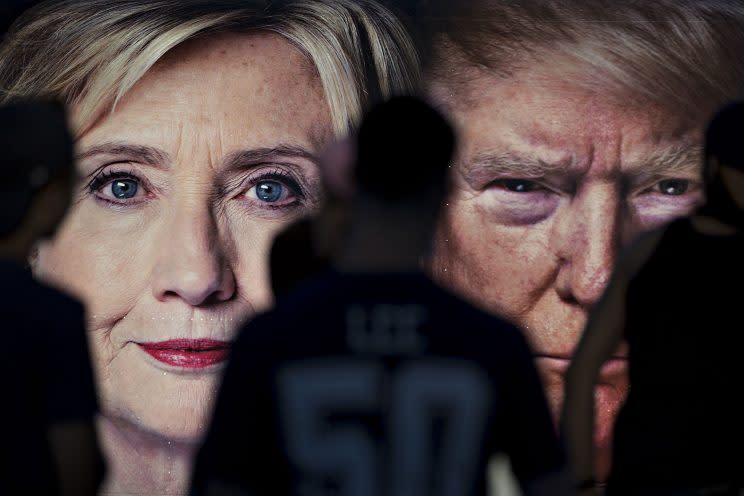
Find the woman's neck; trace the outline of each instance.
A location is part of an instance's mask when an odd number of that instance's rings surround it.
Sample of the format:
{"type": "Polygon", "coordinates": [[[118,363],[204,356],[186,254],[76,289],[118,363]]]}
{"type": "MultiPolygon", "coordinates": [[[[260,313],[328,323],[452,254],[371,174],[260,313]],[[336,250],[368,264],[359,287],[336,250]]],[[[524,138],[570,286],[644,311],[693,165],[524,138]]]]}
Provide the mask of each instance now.
{"type": "Polygon", "coordinates": [[[199,444],[171,440],[148,433],[125,421],[101,416],[97,419],[99,438],[107,464],[106,477],[101,487],[100,495],[173,495],[178,496],[187,494],[192,466],[199,444]]]}

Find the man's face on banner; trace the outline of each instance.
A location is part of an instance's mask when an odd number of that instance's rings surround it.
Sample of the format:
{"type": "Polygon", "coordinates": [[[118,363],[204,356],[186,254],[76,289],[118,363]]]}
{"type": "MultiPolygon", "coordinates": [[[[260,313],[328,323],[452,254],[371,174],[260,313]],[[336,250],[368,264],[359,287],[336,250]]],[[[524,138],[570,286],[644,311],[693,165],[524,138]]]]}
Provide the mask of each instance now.
{"type": "MultiPolygon", "coordinates": [[[[592,306],[602,294],[609,279],[618,250],[640,233],[688,213],[701,199],[699,148],[702,137],[701,123],[682,120],[658,108],[622,106],[601,93],[591,93],[537,67],[504,79],[481,71],[463,85],[435,84],[431,94],[447,110],[459,132],[459,148],[452,175],[453,189],[440,224],[431,268],[437,279],[488,310],[510,318],[524,329],[534,350],[547,395],[557,419],[563,402],[563,377],[592,306]]],[[[627,392],[625,351],[618,350],[615,358],[602,369],[596,396],[600,473],[604,473],[609,463],[609,441],[613,420],[627,392]]]]}

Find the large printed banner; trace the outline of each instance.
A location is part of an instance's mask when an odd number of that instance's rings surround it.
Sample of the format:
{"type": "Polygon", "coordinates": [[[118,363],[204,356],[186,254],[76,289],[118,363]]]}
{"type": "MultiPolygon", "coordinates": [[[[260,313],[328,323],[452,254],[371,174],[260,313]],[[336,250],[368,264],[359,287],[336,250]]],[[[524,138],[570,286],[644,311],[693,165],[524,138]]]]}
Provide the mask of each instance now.
{"type": "MultiPolygon", "coordinates": [[[[394,2],[338,0],[241,1],[173,0],[74,0],[42,3],[27,12],[9,31],[0,54],[1,99],[51,97],[65,101],[75,141],[77,180],[73,205],[55,238],[41,244],[32,262],[36,276],[78,296],[87,306],[90,343],[102,411],[100,435],[109,464],[107,490],[158,494],[186,492],[191,459],[207,427],[229,347],[241,324],[273,305],[268,259],[272,238],[293,221],[319,210],[324,198],[321,159],[329,145],[352,134],[369,105],[396,94],[420,94],[446,115],[458,134],[458,147],[451,169],[451,187],[426,267],[433,279],[480,307],[517,323],[529,340],[557,426],[562,405],[565,373],[593,305],[601,298],[620,252],[642,233],[691,212],[701,201],[701,147],[706,123],[721,104],[743,96],[744,10],[722,1],[656,2],[501,0],[394,2]]],[[[597,465],[600,480],[609,474],[612,424],[627,394],[627,350],[622,346],[601,370],[595,397],[597,465]]]]}

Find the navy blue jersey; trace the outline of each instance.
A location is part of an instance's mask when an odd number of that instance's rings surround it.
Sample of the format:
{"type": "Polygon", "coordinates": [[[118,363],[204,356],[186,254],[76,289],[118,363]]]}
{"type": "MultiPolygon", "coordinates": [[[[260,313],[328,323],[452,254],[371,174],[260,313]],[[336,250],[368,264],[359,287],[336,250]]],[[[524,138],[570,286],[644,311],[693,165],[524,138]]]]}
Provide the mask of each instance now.
{"type": "Polygon", "coordinates": [[[50,425],[68,422],[93,422],[97,406],[85,330],[84,310],[81,304],[66,296],[34,281],[29,273],[18,266],[3,262],[0,266],[2,293],[0,297],[0,314],[2,318],[2,347],[0,363],[0,379],[3,391],[3,424],[5,432],[0,450],[0,492],[11,494],[55,494],[57,485],[56,474],[51,459],[48,437],[50,425]]]}
{"type": "Polygon", "coordinates": [[[197,494],[213,481],[243,488],[248,494],[355,495],[485,495],[486,463],[491,454],[508,453],[517,476],[523,483],[562,468],[564,463],[529,348],[517,328],[471,307],[435,285],[422,274],[354,275],[328,274],[301,287],[278,304],[275,310],[254,319],[239,335],[222,386],[211,427],[197,460],[193,482],[197,494]]]}

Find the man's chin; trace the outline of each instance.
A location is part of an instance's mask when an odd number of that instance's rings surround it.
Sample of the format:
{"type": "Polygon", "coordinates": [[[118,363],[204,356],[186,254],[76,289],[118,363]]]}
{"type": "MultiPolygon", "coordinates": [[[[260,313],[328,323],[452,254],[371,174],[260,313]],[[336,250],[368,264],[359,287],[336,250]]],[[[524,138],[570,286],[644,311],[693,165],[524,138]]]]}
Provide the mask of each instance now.
{"type": "Polygon", "coordinates": [[[627,396],[628,389],[618,384],[614,385],[606,384],[599,384],[595,389],[595,413],[596,417],[595,430],[595,446],[597,461],[597,473],[601,480],[605,480],[609,474],[612,457],[612,445],[614,426],[617,416],[627,396]]]}
{"type": "MultiPolygon", "coordinates": [[[[605,480],[609,474],[612,450],[612,438],[615,420],[624,402],[628,392],[627,360],[621,359],[612,359],[601,370],[598,384],[595,388],[595,412],[596,416],[594,432],[597,476],[601,480],[605,480]]],[[[562,411],[564,394],[564,377],[569,364],[568,360],[543,357],[536,357],[535,363],[545,388],[546,395],[556,427],[558,426],[560,415],[562,411]]]]}

